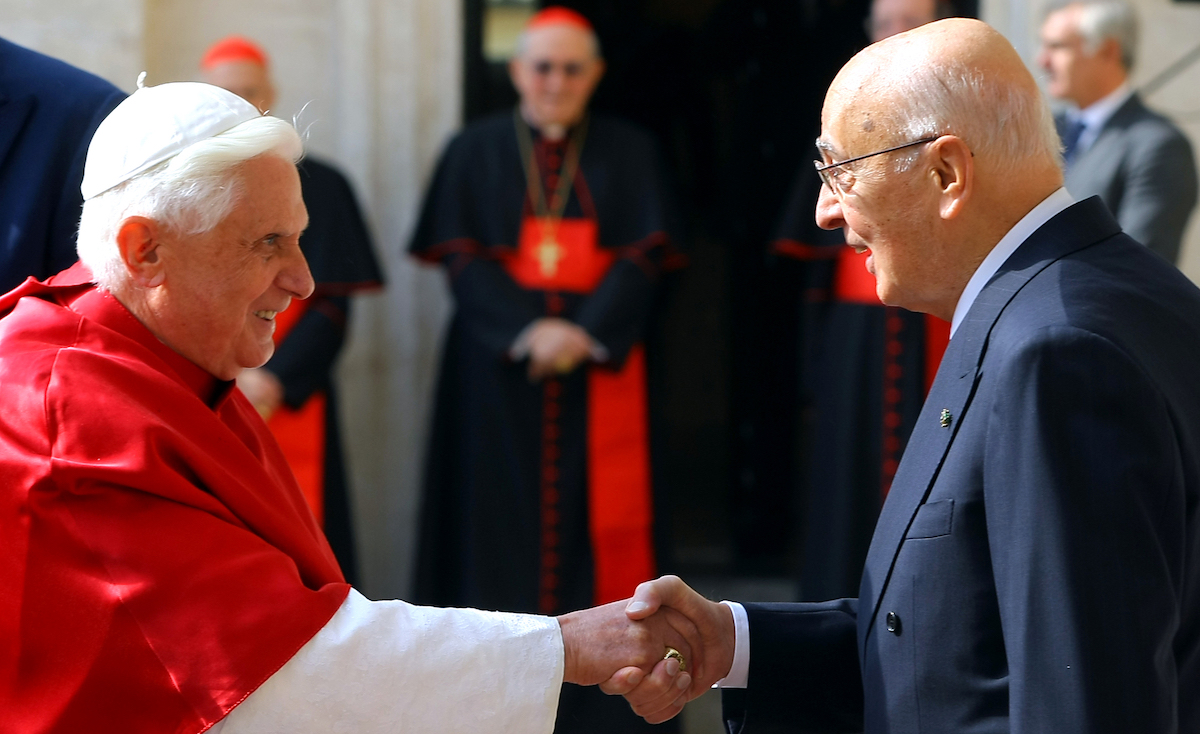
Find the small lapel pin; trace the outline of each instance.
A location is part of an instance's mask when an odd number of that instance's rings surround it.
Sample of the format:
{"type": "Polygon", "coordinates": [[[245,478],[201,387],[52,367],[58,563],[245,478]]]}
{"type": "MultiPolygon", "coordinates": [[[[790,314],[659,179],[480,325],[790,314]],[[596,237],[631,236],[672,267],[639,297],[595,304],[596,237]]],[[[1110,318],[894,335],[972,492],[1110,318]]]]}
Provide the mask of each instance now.
{"type": "Polygon", "coordinates": [[[950,411],[944,408],[940,414],[940,423],[941,427],[946,428],[950,427],[953,417],[950,411]]]}

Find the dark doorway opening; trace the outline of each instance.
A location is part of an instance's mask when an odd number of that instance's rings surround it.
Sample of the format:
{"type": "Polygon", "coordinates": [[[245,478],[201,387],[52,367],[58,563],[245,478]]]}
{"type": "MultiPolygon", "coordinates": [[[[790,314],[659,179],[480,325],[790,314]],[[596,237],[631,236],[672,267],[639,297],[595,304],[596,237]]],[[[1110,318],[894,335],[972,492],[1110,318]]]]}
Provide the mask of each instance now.
{"type": "MultiPolygon", "coordinates": [[[[800,273],[794,262],[768,256],[768,243],[796,175],[808,174],[824,91],[841,65],[867,43],[864,28],[870,0],[562,0],[594,22],[609,69],[593,100],[593,108],[631,119],[654,133],[671,169],[687,224],[689,267],[669,284],[652,341],[658,368],[651,376],[652,400],[659,416],[656,476],[667,497],[669,572],[796,576],[800,503],[805,400],[798,390],[800,273]]],[[[484,56],[484,21],[494,5],[538,7],[549,3],[515,0],[466,0],[466,115],[469,120],[516,103],[504,63],[484,56]]]]}

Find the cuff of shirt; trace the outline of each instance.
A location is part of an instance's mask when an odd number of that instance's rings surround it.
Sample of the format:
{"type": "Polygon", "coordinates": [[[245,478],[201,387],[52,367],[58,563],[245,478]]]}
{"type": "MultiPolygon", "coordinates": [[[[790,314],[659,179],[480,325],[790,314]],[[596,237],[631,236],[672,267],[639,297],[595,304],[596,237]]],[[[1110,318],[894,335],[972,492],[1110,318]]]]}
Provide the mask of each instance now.
{"type": "Polygon", "coordinates": [[[743,606],[739,602],[722,601],[732,612],[735,634],[735,646],[733,662],[727,676],[713,685],[714,688],[746,688],[748,680],[749,658],[749,629],[748,616],[743,606]]]}

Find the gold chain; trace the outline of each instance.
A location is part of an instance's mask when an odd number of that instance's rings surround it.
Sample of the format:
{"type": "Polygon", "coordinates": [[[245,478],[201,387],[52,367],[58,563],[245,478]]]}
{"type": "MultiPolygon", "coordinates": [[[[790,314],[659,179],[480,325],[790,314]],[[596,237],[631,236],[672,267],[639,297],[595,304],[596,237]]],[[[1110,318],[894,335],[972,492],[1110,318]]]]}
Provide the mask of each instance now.
{"type": "Polygon", "coordinates": [[[572,133],[567,145],[567,149],[561,177],[553,200],[554,210],[552,214],[549,210],[540,177],[538,164],[533,152],[532,132],[520,113],[519,108],[514,108],[514,121],[530,198],[535,208],[535,215],[545,222],[542,232],[544,240],[552,241],[567,204],[580,159],[589,120],[586,115],[572,133]]]}

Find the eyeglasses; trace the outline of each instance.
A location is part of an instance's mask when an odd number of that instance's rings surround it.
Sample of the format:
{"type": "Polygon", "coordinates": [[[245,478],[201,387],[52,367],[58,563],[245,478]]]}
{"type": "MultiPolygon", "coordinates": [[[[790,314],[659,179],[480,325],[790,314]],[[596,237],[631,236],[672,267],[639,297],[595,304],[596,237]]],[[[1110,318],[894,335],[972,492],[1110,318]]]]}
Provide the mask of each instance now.
{"type": "Polygon", "coordinates": [[[583,74],[584,70],[584,63],[571,61],[558,64],[548,60],[540,60],[532,63],[532,68],[537,75],[542,76],[549,76],[557,68],[561,69],[564,76],[571,78],[577,77],[583,74]]]}
{"type": "Polygon", "coordinates": [[[825,186],[829,187],[833,193],[843,195],[851,188],[856,180],[853,173],[841,167],[842,166],[876,156],[931,142],[936,140],[942,135],[934,135],[911,142],[848,159],[827,164],[820,160],[814,160],[817,173],[825,186]]]}

